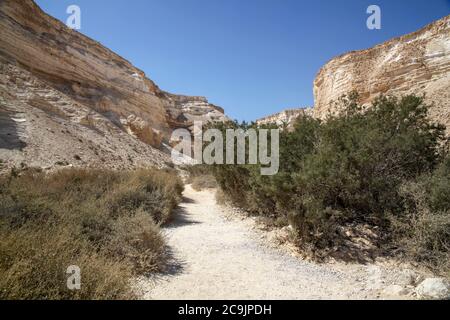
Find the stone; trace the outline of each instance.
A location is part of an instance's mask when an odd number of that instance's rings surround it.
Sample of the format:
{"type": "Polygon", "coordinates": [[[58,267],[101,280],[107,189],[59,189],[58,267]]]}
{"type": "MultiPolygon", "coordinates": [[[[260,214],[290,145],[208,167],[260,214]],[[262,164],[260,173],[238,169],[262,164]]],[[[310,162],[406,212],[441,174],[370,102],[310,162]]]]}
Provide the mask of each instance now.
{"type": "Polygon", "coordinates": [[[259,119],[255,122],[259,125],[275,124],[281,127],[285,125],[289,128],[291,128],[297,119],[302,116],[313,116],[313,108],[298,108],[296,109],[290,109],[259,119]]]}
{"type": "Polygon", "coordinates": [[[409,288],[404,287],[399,285],[390,285],[383,290],[383,294],[387,296],[394,297],[398,297],[411,295],[413,292],[413,290],[409,288]]]}
{"type": "Polygon", "coordinates": [[[444,300],[450,299],[450,282],[443,278],[430,278],[426,279],[416,287],[416,293],[420,298],[425,299],[435,299],[444,300]]]}
{"type": "Polygon", "coordinates": [[[408,269],[404,269],[397,274],[395,278],[395,283],[396,285],[405,286],[414,286],[421,280],[421,276],[416,272],[412,270],[408,269]]]}
{"type": "Polygon", "coordinates": [[[367,271],[368,275],[367,279],[366,286],[369,290],[381,290],[386,286],[386,282],[384,273],[382,269],[378,266],[373,265],[367,267],[367,271]]]}

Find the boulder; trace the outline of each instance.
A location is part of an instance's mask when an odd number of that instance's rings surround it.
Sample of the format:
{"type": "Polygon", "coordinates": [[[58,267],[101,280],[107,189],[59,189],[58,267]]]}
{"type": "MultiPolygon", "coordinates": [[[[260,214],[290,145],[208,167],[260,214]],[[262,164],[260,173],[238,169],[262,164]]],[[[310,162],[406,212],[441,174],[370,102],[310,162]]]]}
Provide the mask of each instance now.
{"type": "Polygon", "coordinates": [[[450,299],[450,282],[443,278],[428,278],[418,285],[416,289],[416,292],[419,297],[423,299],[438,299],[442,300],[446,299],[450,299]]]}

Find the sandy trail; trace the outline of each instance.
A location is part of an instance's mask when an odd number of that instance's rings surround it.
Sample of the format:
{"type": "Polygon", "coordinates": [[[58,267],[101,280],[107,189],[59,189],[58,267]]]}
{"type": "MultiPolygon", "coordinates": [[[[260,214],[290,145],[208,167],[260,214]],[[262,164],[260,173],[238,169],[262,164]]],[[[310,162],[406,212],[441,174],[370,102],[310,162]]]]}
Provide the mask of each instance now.
{"type": "Polygon", "coordinates": [[[321,265],[304,261],[279,249],[268,246],[261,238],[242,221],[235,219],[227,219],[224,213],[225,207],[217,205],[213,191],[197,192],[187,185],[184,195],[185,201],[181,205],[181,211],[174,222],[164,229],[174,256],[180,265],[168,274],[144,282],[145,299],[226,299],[369,299],[378,298],[377,293],[366,288],[367,266],[351,266],[321,265]]]}

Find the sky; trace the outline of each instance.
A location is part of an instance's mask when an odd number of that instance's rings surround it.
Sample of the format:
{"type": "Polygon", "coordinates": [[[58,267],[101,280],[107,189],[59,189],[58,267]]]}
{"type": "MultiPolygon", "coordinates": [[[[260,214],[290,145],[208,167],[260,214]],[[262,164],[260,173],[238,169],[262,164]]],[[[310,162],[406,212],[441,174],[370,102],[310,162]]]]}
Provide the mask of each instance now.
{"type": "Polygon", "coordinates": [[[285,0],[52,0],[36,0],[42,9],[64,23],[70,15],[66,13],[68,5],[78,5],[81,10],[81,32],[101,43],[131,62],[140,69],[163,90],[179,94],[206,96],[210,102],[222,107],[232,119],[251,121],[284,109],[313,106],[313,81],[320,68],[333,57],[349,51],[369,48],[392,38],[415,31],[436,20],[450,14],[450,0],[285,0]],[[365,24],[368,18],[367,9],[373,3],[381,8],[381,30],[369,30],[365,24]]]}

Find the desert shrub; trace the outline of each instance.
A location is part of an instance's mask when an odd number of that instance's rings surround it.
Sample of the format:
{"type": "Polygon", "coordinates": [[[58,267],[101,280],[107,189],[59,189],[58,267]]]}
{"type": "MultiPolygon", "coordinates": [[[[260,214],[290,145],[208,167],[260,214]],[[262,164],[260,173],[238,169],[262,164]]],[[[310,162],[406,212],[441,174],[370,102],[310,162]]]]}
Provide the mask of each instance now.
{"type": "Polygon", "coordinates": [[[139,170],[122,177],[120,185],[111,192],[105,197],[109,211],[114,216],[129,212],[134,213],[136,209],[140,208],[149,213],[157,223],[164,223],[168,221],[173,210],[177,205],[181,199],[181,194],[183,190],[183,185],[180,179],[172,173],[162,171],[155,174],[155,171],[139,170]]]}
{"type": "Polygon", "coordinates": [[[386,214],[400,215],[404,213],[401,196],[398,190],[403,181],[412,180],[424,173],[431,171],[440,159],[439,145],[443,138],[444,128],[430,122],[427,116],[428,108],[419,97],[408,96],[401,99],[381,97],[375,101],[370,109],[364,112],[354,99],[346,98],[341,101],[345,111],[343,115],[327,119],[320,127],[313,151],[305,156],[301,164],[301,169],[293,174],[296,198],[295,211],[290,213],[293,224],[299,226],[300,236],[307,242],[312,242],[320,248],[335,245],[341,236],[335,227],[351,222],[358,222],[381,226],[384,231],[388,228],[386,214]]]}
{"type": "Polygon", "coordinates": [[[401,192],[404,198],[405,208],[405,215],[400,217],[392,217],[392,228],[394,232],[392,246],[411,260],[416,261],[429,267],[435,271],[450,277],[450,159],[448,156],[437,168],[434,172],[425,174],[416,180],[405,183],[401,188],[401,192]]]}
{"type": "MultiPolygon", "coordinates": [[[[249,211],[257,211],[260,213],[271,210],[264,204],[266,200],[270,200],[264,192],[265,185],[260,182],[260,169],[259,165],[225,165],[220,165],[208,166],[209,170],[224,193],[229,200],[249,211]]],[[[255,123],[247,123],[229,122],[227,123],[215,123],[210,125],[217,129],[221,130],[225,138],[227,129],[241,129],[245,131],[249,129],[259,129],[255,123]]],[[[248,159],[248,138],[246,138],[246,159],[248,159]]],[[[263,127],[269,129],[275,127],[270,125],[263,127]]],[[[236,162],[237,153],[235,149],[235,164],[236,162]]],[[[224,144],[224,155],[225,151],[226,144],[224,144]]]]}
{"type": "Polygon", "coordinates": [[[0,274],[0,299],[119,299],[136,297],[130,282],[132,276],[146,274],[160,270],[165,262],[164,240],[160,233],[158,224],[165,222],[181,197],[182,185],[175,173],[153,170],[141,170],[125,172],[74,169],[48,174],[32,169],[21,172],[15,171],[9,175],[0,177],[0,274]],[[67,276],[65,272],[70,264],[81,267],[82,285],[80,291],[69,291],[66,286],[67,276]],[[137,195],[127,192],[128,187],[137,195]]]}
{"type": "MultiPolygon", "coordinates": [[[[330,115],[324,122],[307,116],[299,118],[293,130],[284,130],[280,137],[280,170],[276,176],[260,176],[258,165],[245,165],[237,166],[215,165],[213,171],[219,185],[230,200],[252,212],[275,218],[285,216],[297,232],[299,245],[313,250],[330,248],[344,243],[347,239],[342,227],[351,224],[359,223],[374,226],[381,232],[390,233],[390,217],[402,217],[406,215],[403,194],[399,191],[402,185],[432,171],[442,159],[445,128],[430,121],[428,117],[429,106],[424,103],[423,97],[407,96],[400,98],[382,96],[375,100],[370,108],[364,108],[359,104],[357,95],[351,94],[341,98],[338,102],[341,113],[337,115],[330,115]]],[[[432,196],[437,203],[445,203],[447,198],[440,193],[432,196]]],[[[244,129],[257,125],[239,125],[233,122],[232,127],[238,126],[244,129]]],[[[387,237],[379,237],[384,241],[389,241],[387,237]]]]}
{"type": "Polygon", "coordinates": [[[200,164],[201,165],[188,165],[181,167],[184,170],[188,173],[187,182],[190,183],[191,183],[193,177],[205,175],[209,175],[211,171],[210,170],[209,166],[200,164]]]}
{"type": "Polygon", "coordinates": [[[31,226],[7,232],[2,229],[0,236],[0,272],[2,276],[0,280],[0,299],[130,299],[136,296],[130,285],[130,279],[132,275],[131,267],[124,263],[97,252],[85,242],[76,238],[72,235],[69,227],[64,227],[47,228],[43,225],[40,229],[31,226]],[[81,269],[81,277],[82,285],[81,290],[71,291],[66,288],[67,279],[66,270],[70,265],[78,265],[81,269]]]}
{"type": "Polygon", "coordinates": [[[165,242],[160,232],[158,225],[148,218],[148,213],[141,208],[132,216],[120,216],[112,227],[114,236],[107,245],[106,250],[110,255],[118,259],[126,259],[131,263],[134,273],[144,275],[163,270],[166,261],[164,256],[165,252],[165,242]]]}
{"type": "Polygon", "coordinates": [[[212,175],[210,166],[205,165],[195,165],[191,166],[187,166],[183,167],[183,168],[188,174],[186,181],[187,184],[191,184],[194,190],[199,191],[206,189],[211,189],[217,187],[217,182],[214,176],[212,175]]]}
{"type": "Polygon", "coordinates": [[[197,191],[201,191],[205,189],[212,189],[217,187],[217,183],[215,178],[213,175],[209,174],[210,175],[195,176],[197,177],[192,178],[192,185],[193,189],[197,191]]]}

